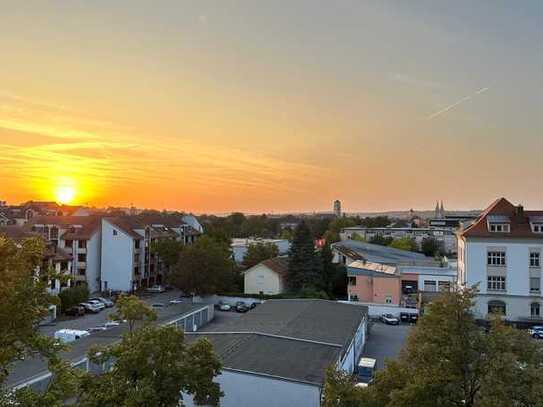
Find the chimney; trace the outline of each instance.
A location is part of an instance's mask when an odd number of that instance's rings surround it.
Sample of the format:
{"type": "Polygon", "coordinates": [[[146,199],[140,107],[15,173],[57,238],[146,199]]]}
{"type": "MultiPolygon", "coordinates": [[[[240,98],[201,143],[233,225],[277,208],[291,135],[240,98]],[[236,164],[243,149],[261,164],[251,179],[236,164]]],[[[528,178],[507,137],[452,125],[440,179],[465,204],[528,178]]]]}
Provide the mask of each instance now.
{"type": "Polygon", "coordinates": [[[524,216],[524,210],[523,206],[519,204],[516,208],[516,215],[520,217],[524,216]]]}

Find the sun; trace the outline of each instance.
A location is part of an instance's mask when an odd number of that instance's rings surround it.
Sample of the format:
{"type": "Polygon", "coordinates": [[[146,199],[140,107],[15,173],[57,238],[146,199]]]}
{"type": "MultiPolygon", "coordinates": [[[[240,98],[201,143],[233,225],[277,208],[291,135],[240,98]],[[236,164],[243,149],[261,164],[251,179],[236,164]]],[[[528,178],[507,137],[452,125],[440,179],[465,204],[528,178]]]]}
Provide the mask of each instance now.
{"type": "Polygon", "coordinates": [[[72,186],[68,186],[64,185],[62,186],[58,186],[55,191],[55,195],[58,202],[62,204],[69,204],[73,202],[76,194],[76,189],[72,186]]]}

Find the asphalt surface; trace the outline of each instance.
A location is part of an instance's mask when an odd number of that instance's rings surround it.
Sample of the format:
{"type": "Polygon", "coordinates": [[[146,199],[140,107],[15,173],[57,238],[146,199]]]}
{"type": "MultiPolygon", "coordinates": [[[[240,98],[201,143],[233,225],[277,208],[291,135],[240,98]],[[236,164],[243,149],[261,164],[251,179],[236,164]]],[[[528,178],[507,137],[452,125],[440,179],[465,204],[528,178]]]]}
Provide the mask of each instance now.
{"type": "Polygon", "coordinates": [[[376,359],[377,363],[377,369],[381,369],[384,368],[385,359],[388,358],[392,359],[398,356],[399,353],[406,341],[408,334],[412,327],[408,324],[392,325],[386,325],[380,322],[373,323],[363,356],[376,359]]]}
{"type": "MultiPolygon", "coordinates": [[[[86,330],[90,328],[97,327],[102,325],[109,320],[108,315],[116,311],[116,307],[111,308],[106,308],[96,314],[85,314],[85,316],[79,317],[67,317],[63,316],[59,317],[55,323],[40,327],[40,333],[50,336],[53,336],[55,331],[62,329],[69,329],[86,330]]],[[[172,299],[180,297],[180,291],[176,290],[173,290],[157,294],[146,294],[141,298],[150,305],[154,303],[161,303],[167,306],[168,302],[172,299]]],[[[190,302],[185,297],[184,301],[190,302]]]]}

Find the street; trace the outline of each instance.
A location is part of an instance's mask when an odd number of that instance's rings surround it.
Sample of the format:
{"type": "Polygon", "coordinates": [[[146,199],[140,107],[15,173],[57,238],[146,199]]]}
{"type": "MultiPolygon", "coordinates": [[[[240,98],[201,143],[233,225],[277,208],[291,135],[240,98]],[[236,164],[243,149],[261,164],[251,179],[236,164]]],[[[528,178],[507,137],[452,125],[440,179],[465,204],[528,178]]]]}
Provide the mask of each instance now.
{"type": "Polygon", "coordinates": [[[381,370],[384,366],[385,358],[395,358],[399,353],[405,343],[412,326],[407,324],[393,325],[386,325],[380,322],[375,322],[372,326],[365,350],[363,356],[371,357],[377,360],[377,368],[381,370]]]}

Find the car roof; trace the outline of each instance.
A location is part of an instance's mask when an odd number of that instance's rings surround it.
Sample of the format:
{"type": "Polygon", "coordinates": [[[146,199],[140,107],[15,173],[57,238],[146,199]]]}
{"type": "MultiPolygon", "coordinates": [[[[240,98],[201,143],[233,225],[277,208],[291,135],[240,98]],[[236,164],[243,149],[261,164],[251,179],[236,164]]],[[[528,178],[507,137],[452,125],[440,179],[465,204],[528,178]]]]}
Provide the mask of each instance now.
{"type": "Polygon", "coordinates": [[[362,357],[364,358],[361,358],[358,364],[358,366],[367,367],[375,367],[376,361],[376,360],[372,358],[368,358],[362,357]]]}

